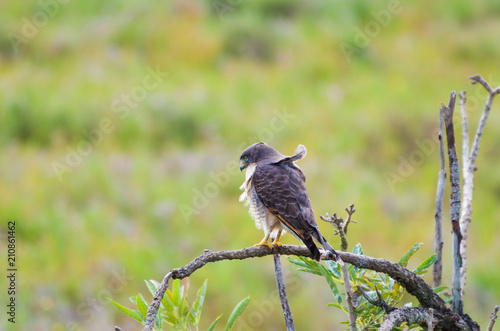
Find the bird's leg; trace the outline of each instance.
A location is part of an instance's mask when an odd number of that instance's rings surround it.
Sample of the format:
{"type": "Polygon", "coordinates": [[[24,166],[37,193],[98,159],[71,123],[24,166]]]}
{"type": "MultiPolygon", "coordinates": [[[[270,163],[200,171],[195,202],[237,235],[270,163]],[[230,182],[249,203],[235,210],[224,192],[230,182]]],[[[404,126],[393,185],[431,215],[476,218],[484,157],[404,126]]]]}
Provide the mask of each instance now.
{"type": "Polygon", "coordinates": [[[282,245],[281,241],[280,243],[279,241],[280,235],[281,237],[282,230],[278,230],[277,236],[276,237],[272,244],[273,245],[279,247],[283,246],[282,245]]]}
{"type": "Polygon", "coordinates": [[[261,246],[266,246],[272,250],[273,249],[273,245],[269,244],[267,241],[270,235],[269,233],[266,233],[264,237],[261,241],[261,242],[252,246],[256,247],[261,246]]]}

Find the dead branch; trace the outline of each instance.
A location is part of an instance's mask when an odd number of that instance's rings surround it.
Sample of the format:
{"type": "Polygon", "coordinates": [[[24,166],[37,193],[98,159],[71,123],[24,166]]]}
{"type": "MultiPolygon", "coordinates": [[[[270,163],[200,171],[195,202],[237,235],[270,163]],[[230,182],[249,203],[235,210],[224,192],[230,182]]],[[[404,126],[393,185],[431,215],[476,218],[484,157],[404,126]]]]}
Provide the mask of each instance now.
{"type": "Polygon", "coordinates": [[[450,211],[453,235],[453,277],[452,281],[453,307],[454,311],[459,314],[463,314],[463,302],[461,294],[460,273],[462,262],[460,251],[460,246],[462,238],[459,221],[460,217],[461,196],[459,164],[456,152],[453,121],[453,116],[456,97],[456,91],[451,92],[448,106],[442,105],[446,129],[448,152],[450,172],[451,193],[450,198],[450,211]]]}
{"type": "Polygon", "coordinates": [[[402,308],[397,308],[387,315],[384,321],[380,326],[379,331],[389,331],[405,322],[409,325],[416,324],[426,328],[428,327],[428,323],[432,323],[432,324],[436,330],[479,330],[478,326],[471,328],[464,319],[459,320],[455,319],[458,315],[451,313],[438,311],[432,308],[432,317],[429,308],[415,307],[400,307],[402,308]]]}
{"type": "Polygon", "coordinates": [[[463,180],[463,197],[461,209],[461,214],[459,222],[462,238],[460,247],[461,259],[462,263],[460,271],[460,278],[461,298],[463,299],[465,289],[466,267],[467,262],[466,255],[466,243],[468,235],[467,230],[472,211],[472,200],[473,178],[473,170],[470,169],[471,161],[469,154],[469,133],[466,104],[465,90],[459,94],[461,110],[462,124],[462,135],[463,139],[462,146],[462,158],[463,180]]]}
{"type": "Polygon", "coordinates": [[[460,93],[461,105],[461,109],[463,133],[463,196],[459,224],[462,238],[460,244],[460,251],[462,263],[460,272],[461,294],[463,299],[465,284],[467,263],[466,256],[466,251],[468,235],[468,226],[471,220],[474,172],[476,168],[475,164],[479,149],[479,145],[493,101],[495,96],[500,93],[500,86],[494,89],[479,75],[469,77],[472,84],[480,83],[487,91],[488,95],[482,115],[479,122],[477,130],[471,150],[469,155],[469,137],[467,117],[465,92],[460,93]]]}
{"type": "MultiPolygon", "coordinates": [[[[320,216],[321,219],[332,224],[336,230],[335,233],[339,235],[341,239],[340,249],[346,252],[348,249],[348,245],[347,234],[348,226],[351,222],[356,223],[356,221],[352,220],[352,216],[356,210],[353,203],[349,207],[345,209],[348,215],[347,219],[344,221],[342,217],[337,217],[337,214],[335,213],[330,217],[327,212],[326,216],[320,216]]],[[[346,296],[346,300],[348,309],[349,321],[349,326],[351,331],[356,331],[356,321],[357,317],[353,303],[353,294],[351,290],[351,285],[348,268],[348,265],[340,260],[342,274],[346,296]]]]}
{"type": "Polygon", "coordinates": [[[368,302],[383,309],[386,313],[390,313],[397,308],[392,307],[385,302],[382,297],[377,287],[375,287],[376,292],[378,299],[376,300],[372,299],[362,288],[362,287],[358,285],[357,288],[358,290],[368,302]]]}
{"type": "Polygon", "coordinates": [[[444,147],[443,137],[444,115],[443,110],[440,108],[439,115],[439,140],[440,162],[440,167],[436,197],[435,220],[435,241],[434,250],[437,257],[436,261],[433,267],[433,287],[437,287],[441,285],[442,273],[442,252],[443,248],[442,231],[442,211],[446,178],[444,147]]]}
{"type": "MultiPolygon", "coordinates": [[[[249,247],[238,250],[213,252],[207,250],[184,267],[174,269],[167,274],[158,288],[151,305],[148,310],[146,324],[144,331],[152,330],[157,312],[158,308],[168,286],[168,282],[170,278],[177,279],[182,279],[189,276],[197,270],[203,267],[208,263],[226,260],[239,260],[277,254],[311,257],[310,251],[305,246],[283,245],[280,248],[276,247],[272,250],[264,246],[258,247],[249,247]]],[[[448,309],[443,301],[422,278],[409,270],[395,263],[385,259],[375,258],[364,255],[358,255],[341,251],[337,252],[343,262],[349,263],[359,268],[368,269],[387,274],[405,288],[408,293],[416,297],[423,308],[431,308],[445,312],[454,316],[456,321],[463,321],[462,317],[455,314],[448,309]]],[[[331,254],[327,251],[322,250],[322,259],[332,259],[331,254]]]]}
{"type": "Polygon", "coordinates": [[[488,331],[492,331],[493,329],[493,327],[498,317],[497,315],[500,309],[500,306],[496,305],[498,306],[495,306],[493,313],[491,314],[488,326],[486,330],[488,331]]]}
{"type": "Polygon", "coordinates": [[[275,269],[275,273],[277,284],[278,293],[280,298],[281,305],[285,321],[287,331],[295,331],[293,316],[289,304],[286,291],[282,270],[280,258],[280,254],[273,255],[275,269]]]}
{"type": "Polygon", "coordinates": [[[433,331],[434,329],[434,323],[435,325],[434,316],[434,310],[431,308],[429,308],[429,318],[427,320],[427,327],[428,331],[433,331]]]}

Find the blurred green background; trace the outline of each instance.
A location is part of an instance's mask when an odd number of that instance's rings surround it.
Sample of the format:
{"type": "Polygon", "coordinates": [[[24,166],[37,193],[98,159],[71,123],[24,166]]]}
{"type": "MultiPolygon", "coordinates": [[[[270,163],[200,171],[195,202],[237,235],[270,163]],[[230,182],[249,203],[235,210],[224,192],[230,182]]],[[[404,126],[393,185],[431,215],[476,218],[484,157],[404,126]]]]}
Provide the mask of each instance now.
{"type": "MultiPolygon", "coordinates": [[[[239,249],[256,243],[263,237],[238,199],[244,175],[234,169],[242,149],[261,139],[289,156],[300,143],[308,148],[308,156],[298,164],[306,173],[310,198],[317,215],[343,211],[351,202],[356,204],[355,224],[349,230],[350,247],[361,241],[365,254],[397,261],[416,241],[426,243],[413,259],[413,267],[433,253],[435,195],[439,162],[436,134],[439,108],[453,90],[468,90],[471,135],[475,130],[486,97],[482,87],[470,86],[467,77],[479,73],[493,85],[500,85],[500,1],[321,1],[317,0],[105,1],[4,1],[0,5],[0,170],[1,260],[5,260],[6,222],[12,219],[17,221],[18,291],[17,329],[56,330],[111,330],[114,324],[133,330],[141,327],[105,301],[106,296],[132,307],[127,297],[148,291],[142,279],[161,279],[171,268],[183,266],[205,250],[239,249]]],[[[473,221],[470,226],[465,310],[484,327],[495,304],[499,304],[500,240],[500,171],[500,99],[494,105],[481,144],[475,177],[473,221]]],[[[227,319],[234,305],[249,294],[252,300],[234,330],[278,330],[284,328],[279,303],[274,298],[275,283],[271,256],[260,259],[219,263],[206,266],[191,277],[192,296],[206,278],[210,281],[201,324],[204,329],[222,312],[227,319]]],[[[347,317],[325,305],[334,300],[323,278],[298,273],[284,260],[291,306],[298,330],[342,330],[347,317]]],[[[444,216],[444,285],[451,285],[450,234],[447,187],[444,216]]],[[[336,249],[339,245],[331,227],[322,221],[319,228],[336,249]]],[[[290,234],[282,239],[284,243],[299,244],[290,234]]],[[[459,152],[461,128],[457,119],[456,126],[459,152]]],[[[8,300],[2,288],[2,306],[8,300]]]]}

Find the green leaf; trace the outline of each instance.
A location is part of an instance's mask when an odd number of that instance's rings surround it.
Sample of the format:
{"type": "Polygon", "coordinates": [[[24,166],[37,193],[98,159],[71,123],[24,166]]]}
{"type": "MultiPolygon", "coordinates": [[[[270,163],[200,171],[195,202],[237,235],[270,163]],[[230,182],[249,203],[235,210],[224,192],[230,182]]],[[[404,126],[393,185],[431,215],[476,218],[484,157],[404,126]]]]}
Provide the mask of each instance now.
{"type": "Polygon", "coordinates": [[[418,266],[418,268],[413,271],[415,273],[419,275],[424,274],[430,266],[431,266],[435,263],[437,259],[437,255],[435,254],[428,258],[418,266]]]}
{"type": "Polygon", "coordinates": [[[162,330],[163,321],[162,320],[160,317],[160,313],[158,313],[155,317],[155,324],[158,330],[162,330]]]}
{"type": "Polygon", "coordinates": [[[305,262],[296,260],[291,258],[292,257],[287,257],[289,261],[290,262],[299,266],[304,267],[308,267],[310,266],[306,263],[305,262]]]}
{"type": "Polygon", "coordinates": [[[322,275],[320,271],[309,268],[297,268],[298,271],[308,272],[314,274],[321,276],[322,275]]]}
{"type": "Polygon", "coordinates": [[[298,260],[292,259],[288,256],[288,260],[292,263],[297,265],[301,267],[296,270],[301,271],[307,272],[318,275],[322,275],[318,267],[319,263],[317,261],[307,258],[303,257],[299,257],[300,261],[298,260]]]}
{"type": "Polygon", "coordinates": [[[405,254],[400,260],[398,263],[401,266],[406,267],[410,258],[423,244],[424,243],[417,243],[413,245],[411,249],[407,252],[405,254]]]}
{"type": "Polygon", "coordinates": [[[154,285],[156,289],[160,286],[160,283],[152,279],[149,281],[154,285]]]}
{"type": "Polygon", "coordinates": [[[444,290],[449,288],[446,286],[439,286],[433,289],[435,293],[439,294],[440,293],[444,290]]]}
{"type": "Polygon", "coordinates": [[[226,326],[225,331],[230,331],[233,326],[236,320],[243,312],[247,306],[250,300],[249,296],[238,303],[229,318],[226,326]]]}
{"type": "Polygon", "coordinates": [[[357,274],[356,273],[359,269],[350,264],[348,268],[348,272],[350,276],[350,279],[354,279],[353,280],[357,278],[357,274]]]}
{"type": "Polygon", "coordinates": [[[209,280],[205,280],[202,286],[198,291],[197,298],[190,312],[190,322],[196,326],[198,326],[201,314],[201,312],[205,297],[207,288],[207,281],[209,280]]]}
{"type": "Polygon", "coordinates": [[[337,263],[337,262],[330,260],[326,260],[325,262],[331,272],[334,277],[340,280],[342,276],[341,275],[340,268],[340,264],[337,263]]]}
{"type": "Polygon", "coordinates": [[[222,315],[223,314],[219,315],[216,319],[210,326],[207,330],[208,331],[213,331],[213,330],[218,322],[222,316],[222,315]]]}
{"type": "Polygon", "coordinates": [[[172,290],[172,297],[171,299],[173,304],[178,307],[180,303],[180,300],[182,296],[182,292],[179,279],[175,279],[173,283],[172,290]]]}
{"type": "Polygon", "coordinates": [[[187,299],[186,295],[185,297],[184,295],[181,299],[178,310],[179,310],[179,313],[182,319],[183,320],[187,319],[189,314],[189,309],[187,299]]]}
{"type": "Polygon", "coordinates": [[[348,312],[348,308],[336,303],[328,303],[327,306],[330,306],[335,307],[342,310],[347,313],[348,312]]]}
{"type": "Polygon", "coordinates": [[[147,284],[148,289],[153,296],[154,296],[157,290],[157,288],[151,281],[145,280],[146,286],[147,284]]]}
{"type": "Polygon", "coordinates": [[[143,319],[146,319],[147,315],[148,305],[142,295],[142,294],[139,293],[136,298],[137,306],[141,315],[142,315],[143,319]]]}
{"type": "Polygon", "coordinates": [[[305,257],[301,256],[298,258],[307,264],[311,267],[314,268],[318,268],[320,264],[318,261],[305,257]]]}
{"type": "Polygon", "coordinates": [[[364,252],[362,248],[361,243],[358,243],[353,249],[353,254],[362,255],[364,255],[364,252]]]}
{"type": "Polygon", "coordinates": [[[328,284],[335,298],[339,304],[342,302],[342,298],[336,285],[327,269],[322,265],[320,263],[319,268],[320,270],[328,284]]]}
{"type": "Polygon", "coordinates": [[[172,294],[169,289],[167,289],[164,296],[163,297],[161,302],[167,312],[171,312],[174,310],[174,306],[171,297],[172,299],[172,294]]]}
{"type": "Polygon", "coordinates": [[[134,319],[140,323],[141,323],[142,325],[143,321],[139,312],[128,308],[116,302],[109,298],[106,299],[111,302],[115,307],[128,316],[134,319]]]}

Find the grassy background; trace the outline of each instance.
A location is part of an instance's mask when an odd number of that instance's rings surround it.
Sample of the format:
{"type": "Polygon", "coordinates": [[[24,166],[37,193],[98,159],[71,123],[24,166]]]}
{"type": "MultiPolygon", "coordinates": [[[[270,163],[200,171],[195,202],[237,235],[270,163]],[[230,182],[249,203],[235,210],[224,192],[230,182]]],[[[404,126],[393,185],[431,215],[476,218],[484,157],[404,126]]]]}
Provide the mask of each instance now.
{"type": "MultiPolygon", "coordinates": [[[[316,214],[340,212],[351,203],[357,204],[356,225],[351,226],[349,237],[352,248],[359,241],[368,255],[397,260],[416,242],[426,243],[413,259],[413,267],[433,253],[434,205],[439,162],[436,138],[438,108],[452,90],[468,90],[471,134],[475,129],[486,97],[482,87],[470,86],[466,77],[480,72],[493,86],[500,85],[499,58],[500,4],[496,1],[307,1],[303,0],[203,1],[71,1],[64,3],[30,1],[2,1],[0,28],[0,219],[17,221],[18,304],[16,329],[59,330],[110,330],[114,324],[136,330],[140,326],[117,311],[104,298],[108,296],[124,304],[129,296],[147,292],[143,279],[161,279],[168,270],[185,264],[204,250],[237,249],[259,242],[261,234],[238,199],[244,175],[231,169],[245,146],[263,139],[284,154],[292,154],[299,143],[308,147],[308,156],[298,163],[308,176],[308,189],[316,214]],[[143,88],[150,69],[164,72],[155,87],[143,88]],[[109,130],[96,133],[104,119],[109,130]],[[383,10],[388,14],[380,24],[376,19],[383,10]],[[353,52],[347,57],[341,46],[348,45],[353,52]],[[133,95],[128,107],[123,95],[133,95]],[[389,181],[390,174],[399,176],[397,182],[389,181]],[[40,26],[30,30],[27,21],[40,26]]],[[[500,173],[496,166],[500,160],[500,119],[498,102],[493,108],[483,138],[475,176],[474,211],[469,236],[469,255],[465,310],[485,327],[494,304],[499,304],[500,173]]],[[[227,317],[236,303],[250,294],[251,302],[235,330],[275,330],[283,327],[279,304],[272,296],[275,286],[271,258],[212,264],[191,277],[192,292],[209,278],[208,296],[202,319],[202,330],[222,312],[227,317]]],[[[297,329],[345,329],[337,323],[348,318],[325,304],[334,300],[322,278],[298,273],[285,261],[290,301],[297,329]]],[[[451,285],[449,202],[445,197],[444,285],[451,285]]],[[[323,234],[337,248],[339,242],[327,224],[320,224],[323,234]]],[[[284,243],[299,244],[292,236],[284,236],[284,243]]]]}

